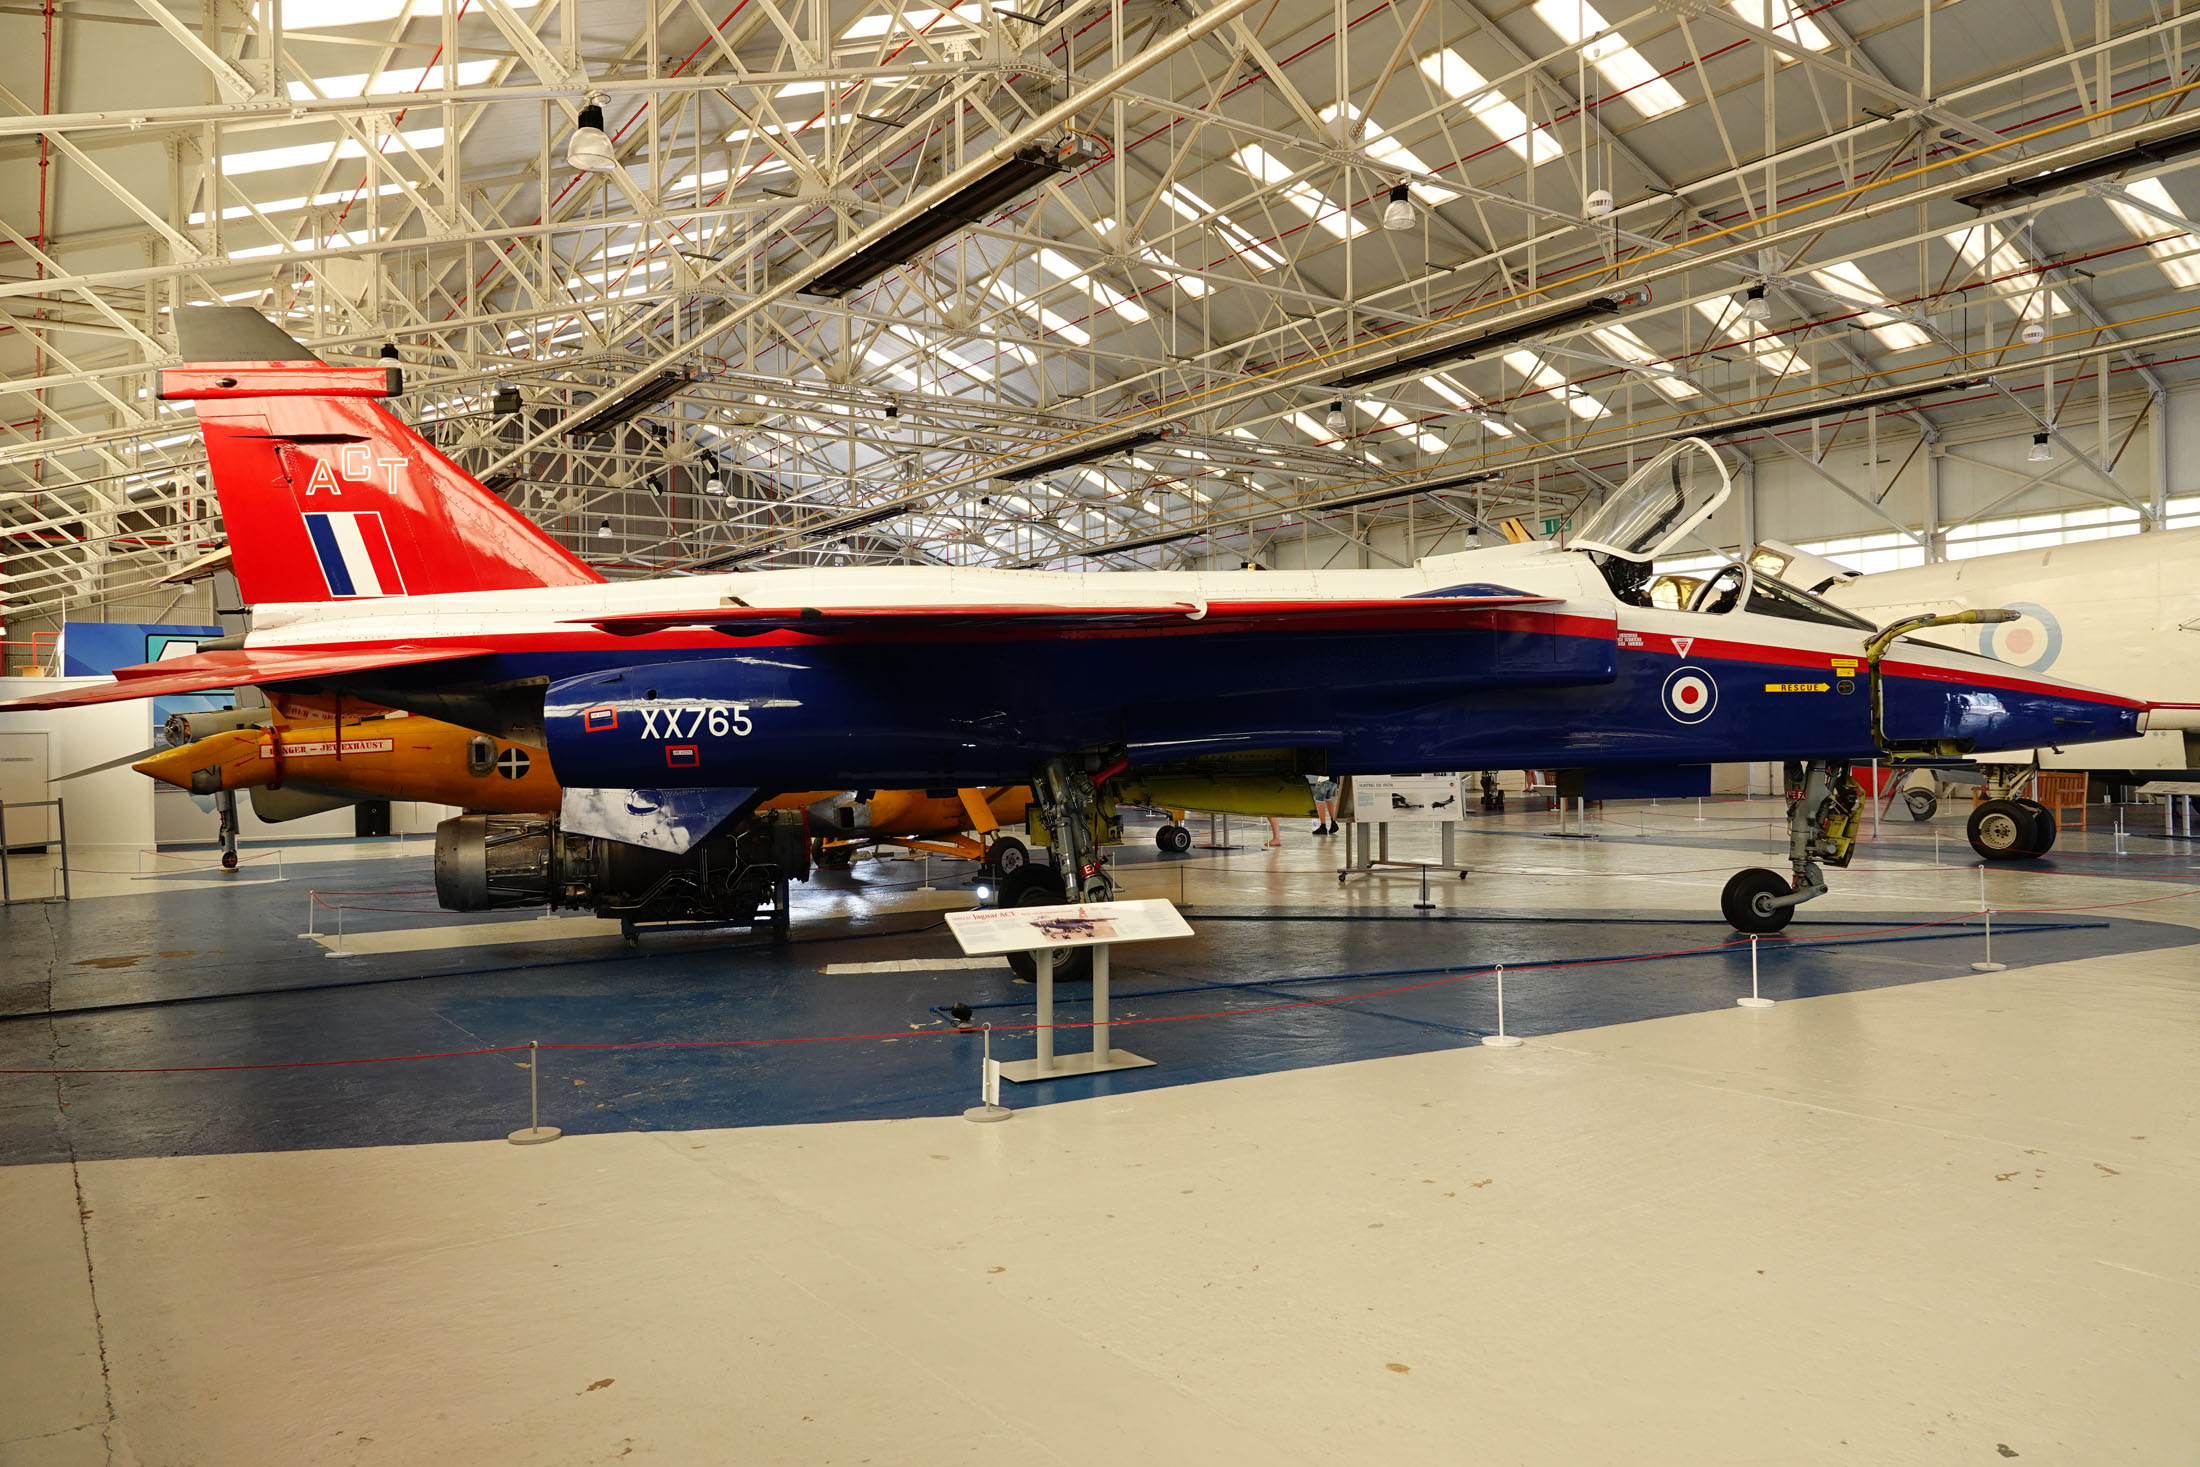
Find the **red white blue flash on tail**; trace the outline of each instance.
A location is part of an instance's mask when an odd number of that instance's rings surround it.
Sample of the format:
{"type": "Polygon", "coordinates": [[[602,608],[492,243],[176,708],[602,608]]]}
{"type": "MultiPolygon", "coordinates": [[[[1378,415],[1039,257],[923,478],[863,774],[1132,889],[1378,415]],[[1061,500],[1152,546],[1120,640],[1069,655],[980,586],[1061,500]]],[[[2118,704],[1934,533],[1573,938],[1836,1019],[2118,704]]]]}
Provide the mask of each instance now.
{"type": "Polygon", "coordinates": [[[379,512],[309,512],[304,515],[306,526],[332,596],[339,598],[399,596],[407,593],[379,512]]]}

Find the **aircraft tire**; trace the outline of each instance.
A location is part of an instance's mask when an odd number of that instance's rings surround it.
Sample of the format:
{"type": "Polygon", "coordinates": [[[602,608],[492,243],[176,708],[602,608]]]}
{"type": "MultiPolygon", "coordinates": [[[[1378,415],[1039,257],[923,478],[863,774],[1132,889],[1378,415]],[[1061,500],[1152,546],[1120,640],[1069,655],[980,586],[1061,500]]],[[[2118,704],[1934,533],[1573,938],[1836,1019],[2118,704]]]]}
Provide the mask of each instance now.
{"type": "Polygon", "coordinates": [[[2052,811],[2042,803],[2029,799],[2020,799],[2015,801],[2033,813],[2039,837],[2035,854],[2043,856],[2053,849],[2059,834],[2059,825],[2052,811]]]}
{"type": "Polygon", "coordinates": [[[1029,850],[1024,842],[1013,837],[997,836],[988,849],[984,865],[999,879],[1004,879],[1031,864],[1029,850]]]}
{"type": "Polygon", "coordinates": [[[812,845],[812,865],[821,870],[846,869],[851,865],[855,847],[846,845],[829,846],[823,838],[816,838],[812,845]]]}
{"type": "Polygon", "coordinates": [[[1721,892],[1721,913],[1736,930],[1753,935],[1765,935],[1780,931],[1792,918],[1794,906],[1771,907],[1766,905],[1771,899],[1791,894],[1795,888],[1788,878],[1765,868],[1749,868],[1734,874],[1721,892]]]}
{"type": "Polygon", "coordinates": [[[1192,842],[1191,833],[1188,828],[1182,825],[1171,823],[1161,827],[1156,831],[1155,839],[1157,848],[1164,853],[1184,853],[1190,849],[1192,842]]]}
{"type": "MultiPolygon", "coordinates": [[[[1031,863],[1001,879],[996,906],[1005,907],[1062,905],[1066,903],[1065,887],[1059,874],[1052,867],[1031,863]]],[[[1054,975],[1057,982],[1087,982],[1091,976],[1091,954],[1088,948],[1057,949],[1054,975]]],[[[1032,953],[1020,952],[1007,955],[1010,964],[1020,982],[1035,982],[1038,963],[1032,953]]]]}
{"type": "Polygon", "coordinates": [[[2007,862],[2033,859],[2043,853],[2042,832],[2032,810],[2022,803],[2012,800],[1990,800],[1977,805],[1967,821],[1967,838],[1980,857],[1987,862],[2007,862]]]}
{"type": "Polygon", "coordinates": [[[1937,793],[1931,789],[1914,788],[1903,792],[1903,801],[1913,821],[1921,822],[1930,821],[1937,812],[1939,802],[1937,793]]]}

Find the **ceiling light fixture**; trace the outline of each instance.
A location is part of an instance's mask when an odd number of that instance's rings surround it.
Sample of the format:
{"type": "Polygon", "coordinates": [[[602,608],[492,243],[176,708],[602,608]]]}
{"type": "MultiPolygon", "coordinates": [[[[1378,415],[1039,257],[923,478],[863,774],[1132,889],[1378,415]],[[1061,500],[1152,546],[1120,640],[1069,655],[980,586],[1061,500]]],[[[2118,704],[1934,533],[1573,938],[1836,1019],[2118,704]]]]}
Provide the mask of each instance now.
{"type": "Polygon", "coordinates": [[[1743,321],[1762,322],[1768,320],[1771,314],[1770,305],[1767,299],[1767,287],[1762,283],[1748,287],[1740,313],[1743,321]]]}
{"type": "Polygon", "coordinates": [[[1327,429],[1332,432],[1341,434],[1347,430],[1349,423],[1342,400],[1332,402],[1325,416],[1324,422],[1327,429]]]}
{"type": "Polygon", "coordinates": [[[618,166],[611,140],[605,130],[602,104],[607,94],[591,91],[578,113],[576,126],[568,144],[567,163],[576,171],[591,173],[611,172],[618,166]]]}
{"type": "Polygon", "coordinates": [[[2029,462],[2042,463],[2052,461],[2052,453],[2049,443],[2049,433],[2040,432],[2033,435],[2027,458],[2029,462]]]}
{"type": "Polygon", "coordinates": [[[613,537],[613,530],[609,518],[601,519],[596,533],[599,539],[609,539],[613,537]]]}
{"type": "Polygon", "coordinates": [[[1408,185],[1399,183],[1390,190],[1387,203],[1383,210],[1381,222],[1384,229],[1394,231],[1412,230],[1418,224],[1418,212],[1412,202],[1408,185]]]}

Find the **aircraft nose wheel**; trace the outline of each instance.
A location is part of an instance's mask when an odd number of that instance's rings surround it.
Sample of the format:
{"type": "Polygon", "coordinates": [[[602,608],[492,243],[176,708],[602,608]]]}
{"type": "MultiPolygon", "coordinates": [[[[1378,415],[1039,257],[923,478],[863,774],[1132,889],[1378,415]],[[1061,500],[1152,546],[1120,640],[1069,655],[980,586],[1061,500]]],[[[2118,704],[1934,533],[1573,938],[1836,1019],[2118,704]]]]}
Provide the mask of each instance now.
{"type": "Polygon", "coordinates": [[[1939,802],[1936,792],[1926,789],[1910,789],[1903,792],[1903,800],[1913,821],[1920,822],[1930,821],[1937,812],[1939,802]]]}
{"type": "Polygon", "coordinates": [[[1028,847],[1021,841],[1012,837],[998,836],[988,851],[987,862],[996,877],[1005,879],[1030,864],[1028,847]]]}
{"type": "Polygon", "coordinates": [[[1788,878],[1768,869],[1750,868],[1736,873],[1722,890],[1721,907],[1723,916],[1738,931],[1755,935],[1773,934],[1787,926],[1794,913],[1794,905],[1770,906],[1772,900],[1794,894],[1795,887],[1788,878]]]}
{"type": "Polygon", "coordinates": [[[1183,853],[1189,850],[1192,844],[1192,835],[1187,827],[1172,823],[1158,828],[1155,837],[1157,848],[1164,853],[1183,853]]]}

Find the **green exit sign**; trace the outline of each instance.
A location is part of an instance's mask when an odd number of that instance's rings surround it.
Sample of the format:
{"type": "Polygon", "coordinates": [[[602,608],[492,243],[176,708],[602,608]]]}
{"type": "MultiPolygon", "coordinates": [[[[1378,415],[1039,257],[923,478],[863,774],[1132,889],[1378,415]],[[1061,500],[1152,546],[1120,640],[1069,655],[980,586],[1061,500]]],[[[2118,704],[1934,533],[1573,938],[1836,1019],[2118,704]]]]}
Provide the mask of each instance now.
{"type": "Polygon", "coordinates": [[[1569,515],[1564,517],[1546,518],[1542,521],[1543,533],[1548,536],[1554,536],[1560,533],[1571,529],[1571,520],[1569,515]]]}

